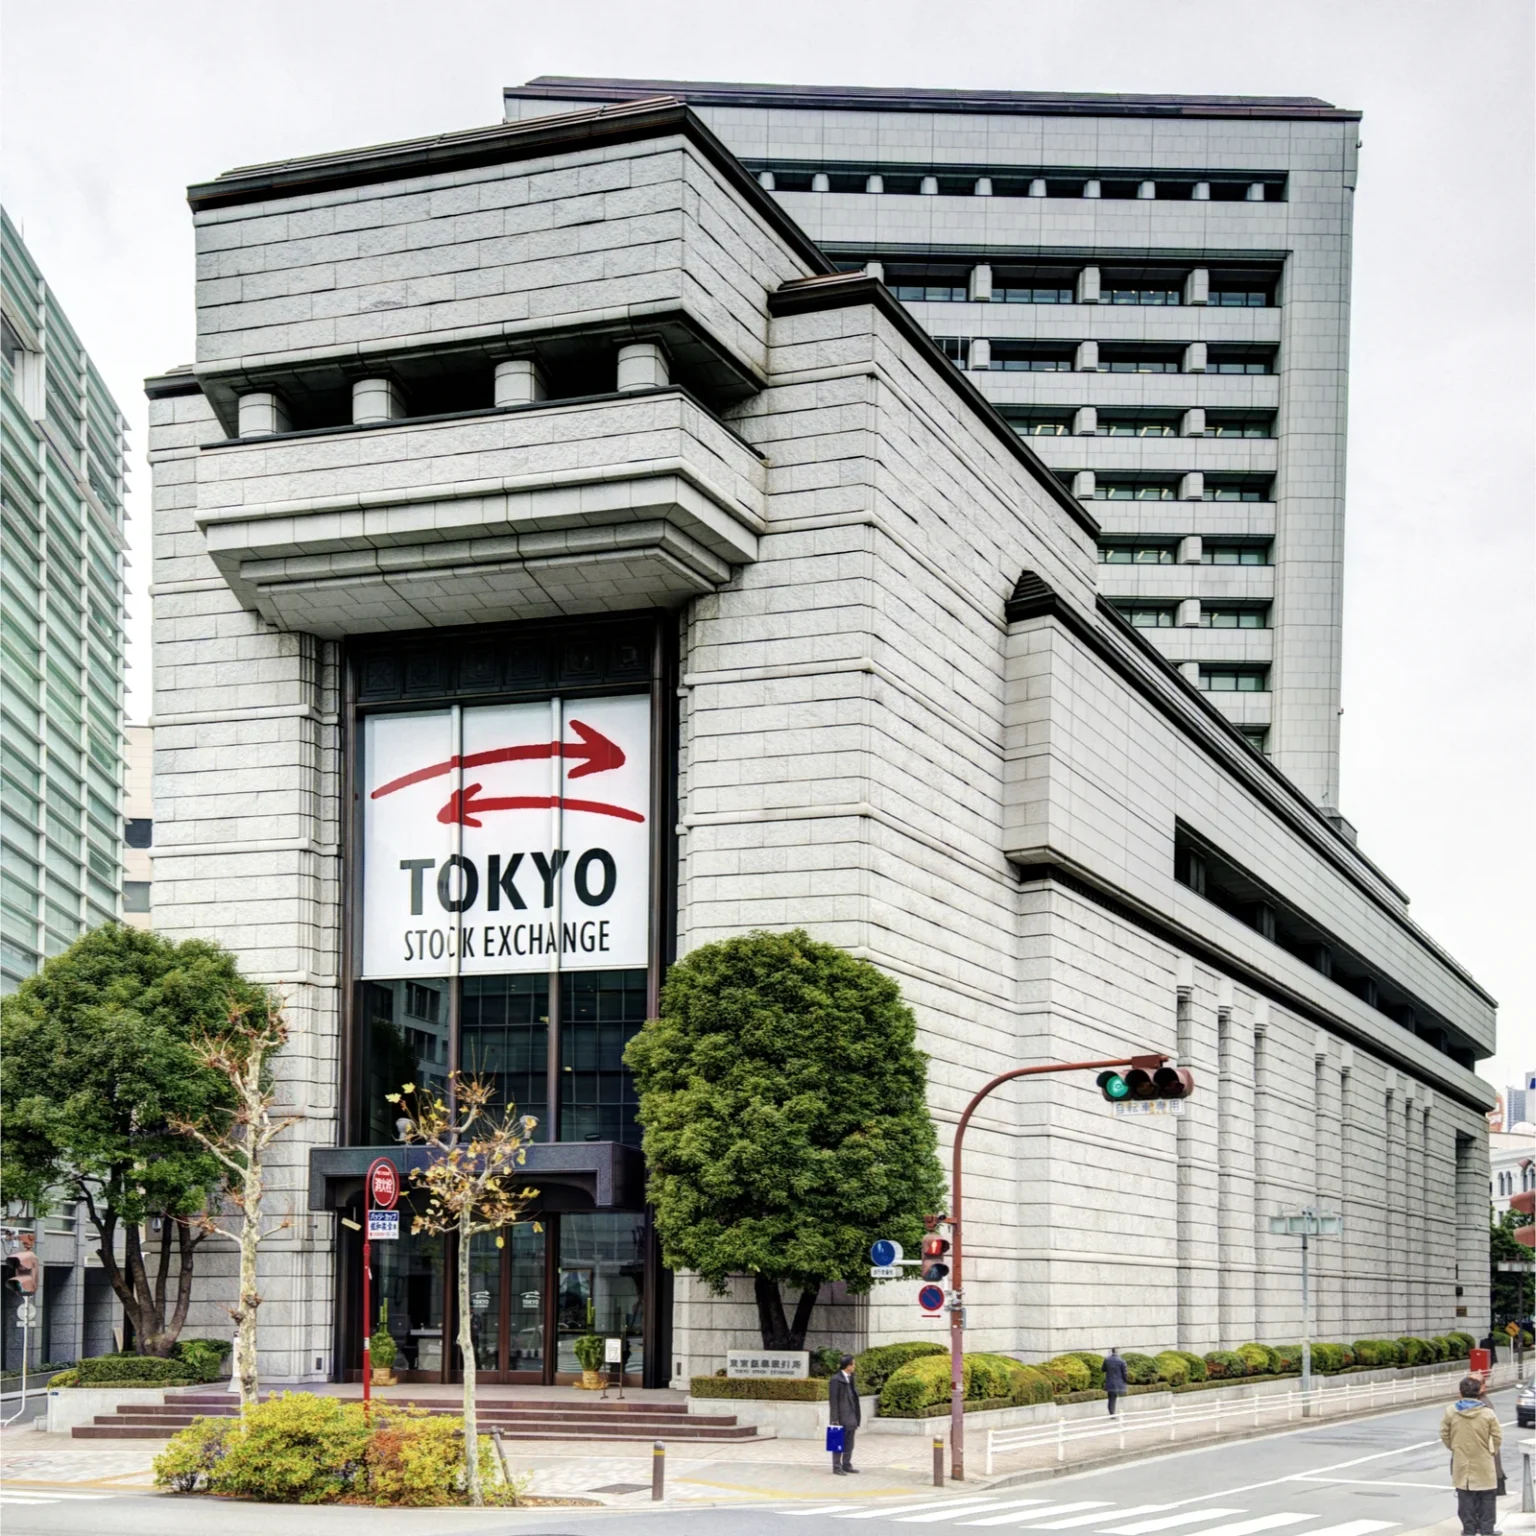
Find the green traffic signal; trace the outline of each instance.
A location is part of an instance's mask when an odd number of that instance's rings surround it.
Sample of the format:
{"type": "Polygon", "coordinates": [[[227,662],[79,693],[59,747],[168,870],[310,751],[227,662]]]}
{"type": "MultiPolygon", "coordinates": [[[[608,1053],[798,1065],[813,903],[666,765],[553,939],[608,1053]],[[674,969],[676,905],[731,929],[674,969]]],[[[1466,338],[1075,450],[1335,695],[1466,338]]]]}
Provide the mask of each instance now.
{"type": "Polygon", "coordinates": [[[1106,1100],[1114,1103],[1129,1099],[1131,1095],[1130,1086],[1119,1073],[1111,1070],[1101,1073],[1097,1079],[1097,1084],[1106,1100]]]}

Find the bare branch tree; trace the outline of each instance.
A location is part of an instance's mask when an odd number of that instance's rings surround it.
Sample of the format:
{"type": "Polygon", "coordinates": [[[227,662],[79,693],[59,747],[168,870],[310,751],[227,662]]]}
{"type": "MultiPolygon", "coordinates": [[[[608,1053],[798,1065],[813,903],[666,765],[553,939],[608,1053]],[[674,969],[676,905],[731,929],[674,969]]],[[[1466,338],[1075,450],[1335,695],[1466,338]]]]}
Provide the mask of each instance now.
{"type": "Polygon", "coordinates": [[[401,1094],[388,1095],[388,1101],[402,1105],[404,1142],[427,1146],[436,1154],[425,1168],[412,1169],[410,1178],[426,1195],[425,1209],[413,1217],[412,1231],[458,1234],[458,1340],[462,1361],[466,1490],[473,1506],[484,1502],[479,1472],[475,1358],[471,1322],[470,1293],[471,1243],[476,1234],[500,1230],[519,1221],[538,1192],[532,1188],[513,1188],[515,1170],[525,1162],[526,1148],[536,1122],[532,1116],[519,1116],[510,1104],[498,1119],[489,1109],[496,1090],[492,1080],[454,1073],[449,1100],[406,1084],[401,1094]]]}
{"type": "Polygon", "coordinates": [[[228,1309],[237,1325],[237,1365],[242,1414],[258,1400],[257,1315],[262,1300],[256,1280],[259,1244],[292,1224],[291,1215],[264,1229],[261,1220],[266,1192],[264,1159],[273,1142],[302,1117],[273,1115],[275,1096],[270,1084],[269,1058],[289,1041],[289,1026],[280,1008],[273,1003],[261,1009],[232,999],[224,1032],[200,1041],[195,1048],[200,1063],[227,1079],[236,1097],[234,1107],[214,1110],[198,1122],[172,1120],[172,1128],[200,1143],[221,1164],[224,1206],[241,1217],[237,1230],[219,1224],[211,1210],[203,1213],[198,1223],[204,1233],[226,1236],[238,1244],[240,1255],[238,1303],[228,1309]]]}

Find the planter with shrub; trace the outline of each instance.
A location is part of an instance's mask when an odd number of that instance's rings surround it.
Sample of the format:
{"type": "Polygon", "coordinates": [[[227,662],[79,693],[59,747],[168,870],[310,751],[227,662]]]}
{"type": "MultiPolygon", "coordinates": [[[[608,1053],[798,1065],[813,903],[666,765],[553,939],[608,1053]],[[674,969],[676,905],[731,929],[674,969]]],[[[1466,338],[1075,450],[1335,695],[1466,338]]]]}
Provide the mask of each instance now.
{"type": "Polygon", "coordinates": [[[721,1375],[691,1378],[690,1395],[697,1399],[745,1401],[810,1402],[824,1402],[828,1400],[829,1377],[795,1378],[730,1378],[721,1375]]]}
{"type": "Polygon", "coordinates": [[[606,1342],[602,1336],[595,1334],[587,1334],[574,1339],[573,1351],[582,1369],[581,1387],[590,1390],[600,1389],[605,1383],[603,1368],[606,1342]]]}

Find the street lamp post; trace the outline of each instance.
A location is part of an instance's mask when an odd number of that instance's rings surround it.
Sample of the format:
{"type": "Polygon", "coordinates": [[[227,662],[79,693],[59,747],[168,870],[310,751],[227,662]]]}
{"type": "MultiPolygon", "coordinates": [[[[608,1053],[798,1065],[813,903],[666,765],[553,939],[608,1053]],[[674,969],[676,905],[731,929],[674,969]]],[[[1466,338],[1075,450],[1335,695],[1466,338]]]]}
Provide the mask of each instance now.
{"type": "Polygon", "coordinates": [[[1165,1065],[1170,1058],[1157,1054],[1145,1054],[1127,1058],[1052,1064],[1014,1069],[995,1076],[971,1097],[958,1122],[954,1139],[951,1188],[952,1264],[952,1293],[950,1302],[952,1371],[951,1382],[951,1480],[964,1480],[964,1325],[962,1213],[963,1198],[962,1155],[964,1136],[973,1115],[982,1101],[1001,1084],[1019,1078],[1043,1074],[1129,1067],[1152,1073],[1165,1065]]]}
{"type": "MultiPolygon", "coordinates": [[[[1311,1349],[1311,1304],[1309,1274],[1309,1242],[1312,1237],[1341,1235],[1343,1217],[1339,1213],[1322,1212],[1311,1206],[1305,1206],[1299,1212],[1274,1215],[1269,1218],[1270,1232],[1275,1235],[1299,1235],[1301,1239],[1301,1279],[1303,1322],[1302,1327],[1302,1392],[1307,1395],[1312,1389],[1311,1349]]],[[[1310,1416],[1310,1404],[1304,1404],[1303,1413],[1310,1416]]]]}

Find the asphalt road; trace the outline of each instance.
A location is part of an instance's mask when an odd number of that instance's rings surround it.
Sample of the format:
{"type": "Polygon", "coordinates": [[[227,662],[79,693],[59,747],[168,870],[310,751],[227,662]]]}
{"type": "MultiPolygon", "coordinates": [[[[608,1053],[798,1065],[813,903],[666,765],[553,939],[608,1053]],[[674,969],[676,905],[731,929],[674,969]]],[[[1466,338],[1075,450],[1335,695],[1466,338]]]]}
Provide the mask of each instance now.
{"type": "MultiPolygon", "coordinates": [[[[1373,1418],[1174,1453],[1102,1470],[997,1490],[858,1500],[856,1479],[829,1481],[827,1503],[804,1500],[747,1507],[599,1509],[499,1512],[272,1507],[149,1494],[117,1495],[85,1489],[30,1489],[12,1484],[0,1491],[0,1512],[6,1536],[275,1536],[340,1536],[368,1530],[374,1536],[435,1536],[466,1532],[508,1536],[845,1536],[925,1529],[948,1536],[996,1531],[1062,1532],[1072,1536],[1407,1536],[1454,1514],[1446,1457],[1436,1434],[1443,1405],[1436,1403],[1373,1418]]],[[[1512,1390],[1492,1398],[1506,1426],[1506,1467],[1517,1488],[1520,1432],[1514,1428],[1512,1390]]]]}

